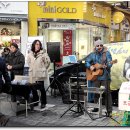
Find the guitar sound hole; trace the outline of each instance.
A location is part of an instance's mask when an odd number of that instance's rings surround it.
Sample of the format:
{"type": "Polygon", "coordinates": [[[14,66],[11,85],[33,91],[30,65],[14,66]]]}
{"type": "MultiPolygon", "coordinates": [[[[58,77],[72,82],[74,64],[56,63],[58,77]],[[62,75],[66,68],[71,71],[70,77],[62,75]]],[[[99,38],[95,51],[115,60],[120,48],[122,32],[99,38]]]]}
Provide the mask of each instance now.
{"type": "Polygon", "coordinates": [[[96,67],[93,71],[95,72],[96,71],[96,67]]]}

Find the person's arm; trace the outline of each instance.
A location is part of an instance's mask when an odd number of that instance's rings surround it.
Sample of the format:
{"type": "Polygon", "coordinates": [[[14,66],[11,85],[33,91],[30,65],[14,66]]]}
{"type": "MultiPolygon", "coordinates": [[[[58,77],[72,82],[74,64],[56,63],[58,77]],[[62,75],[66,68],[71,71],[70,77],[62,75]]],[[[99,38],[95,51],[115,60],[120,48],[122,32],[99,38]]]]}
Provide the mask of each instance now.
{"type": "Polygon", "coordinates": [[[8,73],[6,65],[4,59],[3,61],[2,74],[4,78],[6,84],[11,84],[11,80],[8,73]]]}
{"type": "Polygon", "coordinates": [[[31,65],[31,61],[30,54],[28,54],[27,59],[27,63],[30,68],[31,65]]]}
{"type": "Polygon", "coordinates": [[[50,58],[47,53],[43,54],[46,56],[43,58],[43,61],[45,65],[46,69],[48,69],[50,65],[51,61],[50,62],[50,58]]]}
{"type": "Polygon", "coordinates": [[[89,56],[87,56],[85,64],[86,68],[90,68],[92,65],[91,64],[93,59],[91,58],[93,57],[91,53],[89,56]]]}
{"type": "Polygon", "coordinates": [[[111,68],[112,67],[111,60],[112,62],[112,57],[110,52],[108,51],[106,52],[107,62],[107,68],[111,68]]]}
{"type": "Polygon", "coordinates": [[[25,63],[25,59],[24,55],[21,55],[20,58],[19,63],[15,65],[12,65],[12,69],[15,69],[13,70],[18,69],[16,70],[23,68],[25,63]]]}

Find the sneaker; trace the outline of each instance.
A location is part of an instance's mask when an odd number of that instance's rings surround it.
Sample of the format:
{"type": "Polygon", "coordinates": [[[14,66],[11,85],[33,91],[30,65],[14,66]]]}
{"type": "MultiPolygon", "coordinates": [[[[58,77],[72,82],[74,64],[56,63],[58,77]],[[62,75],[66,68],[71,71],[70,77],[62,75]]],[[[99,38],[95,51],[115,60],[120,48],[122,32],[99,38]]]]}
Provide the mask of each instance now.
{"type": "Polygon", "coordinates": [[[41,109],[45,108],[46,106],[46,104],[41,104],[41,109]]]}
{"type": "Polygon", "coordinates": [[[99,110],[99,108],[95,108],[91,111],[94,112],[98,112],[99,110]]]}

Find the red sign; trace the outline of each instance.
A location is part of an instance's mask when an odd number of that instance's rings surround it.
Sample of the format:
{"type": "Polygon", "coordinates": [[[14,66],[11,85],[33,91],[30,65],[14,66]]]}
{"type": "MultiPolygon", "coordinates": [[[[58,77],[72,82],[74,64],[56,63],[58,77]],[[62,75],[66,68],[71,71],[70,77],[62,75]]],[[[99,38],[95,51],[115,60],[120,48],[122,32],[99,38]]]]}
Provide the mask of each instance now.
{"type": "Polygon", "coordinates": [[[64,30],[63,33],[63,56],[73,55],[72,54],[72,30],[64,30]]]}

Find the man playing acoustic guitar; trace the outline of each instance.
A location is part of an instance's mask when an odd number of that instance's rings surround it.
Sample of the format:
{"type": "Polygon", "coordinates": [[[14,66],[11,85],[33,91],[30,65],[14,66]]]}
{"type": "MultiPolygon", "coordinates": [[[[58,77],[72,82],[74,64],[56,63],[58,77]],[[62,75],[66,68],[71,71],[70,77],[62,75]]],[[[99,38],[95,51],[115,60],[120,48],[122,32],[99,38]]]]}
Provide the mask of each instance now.
{"type": "MultiPolygon", "coordinates": [[[[112,113],[112,98],[110,90],[110,86],[111,78],[110,74],[112,65],[113,64],[112,61],[112,57],[110,53],[104,45],[103,47],[103,43],[102,41],[98,39],[96,42],[95,40],[94,47],[95,45],[94,50],[91,54],[90,52],[90,54],[86,59],[86,63],[85,65],[88,71],[87,72],[87,80],[93,80],[95,87],[105,86],[105,104],[107,112],[106,113],[107,116],[110,117],[112,113]],[[101,72],[96,72],[96,71],[100,71],[101,72]],[[90,77],[88,76],[91,75],[90,77]]],[[[97,103],[98,103],[99,95],[100,94],[95,94],[94,98],[94,102],[97,103]]],[[[97,112],[98,110],[98,108],[95,108],[91,111],[93,112],[97,112]]]]}

